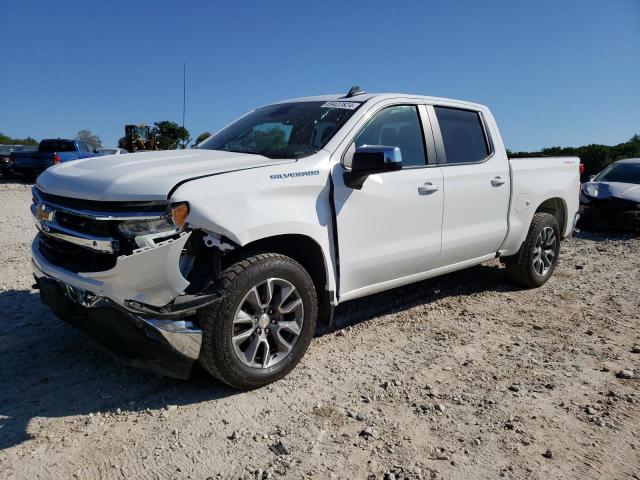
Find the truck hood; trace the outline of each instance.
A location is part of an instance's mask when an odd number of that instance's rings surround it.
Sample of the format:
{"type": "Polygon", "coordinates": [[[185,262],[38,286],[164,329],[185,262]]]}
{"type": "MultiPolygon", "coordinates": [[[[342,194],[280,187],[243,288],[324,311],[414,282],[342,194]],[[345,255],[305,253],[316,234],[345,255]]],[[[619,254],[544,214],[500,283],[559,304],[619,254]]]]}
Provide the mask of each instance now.
{"type": "Polygon", "coordinates": [[[640,185],[631,183],[609,182],[586,182],[582,187],[585,194],[592,197],[600,199],[604,199],[612,197],[635,202],[640,202],[640,185]]]}
{"type": "Polygon", "coordinates": [[[37,178],[37,187],[42,191],[50,194],[88,200],[107,201],[129,201],[164,200],[175,185],[194,178],[240,170],[293,162],[296,160],[270,159],[264,156],[221,151],[192,149],[144,152],[130,154],[101,156],[63,163],[47,169],[37,178]]]}

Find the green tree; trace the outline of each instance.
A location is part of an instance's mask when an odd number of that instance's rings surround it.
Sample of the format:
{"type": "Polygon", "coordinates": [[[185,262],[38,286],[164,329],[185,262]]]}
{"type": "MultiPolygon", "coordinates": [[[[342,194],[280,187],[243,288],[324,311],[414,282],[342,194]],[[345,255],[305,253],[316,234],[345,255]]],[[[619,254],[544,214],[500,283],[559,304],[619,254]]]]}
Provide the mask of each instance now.
{"type": "Polygon", "coordinates": [[[180,144],[184,147],[191,139],[190,135],[187,129],[174,122],[165,120],[166,121],[155,122],[151,133],[157,137],[158,148],[162,150],[168,150],[177,149],[180,144]]]}
{"type": "Polygon", "coordinates": [[[76,139],[86,142],[89,145],[94,149],[102,147],[102,143],[100,138],[98,135],[94,134],[89,130],[85,129],[81,129],[76,136],[76,139]]]}
{"type": "Polygon", "coordinates": [[[19,145],[37,146],[40,143],[32,137],[27,137],[23,139],[10,137],[1,133],[0,134],[0,144],[19,145]]]}
{"type": "Polygon", "coordinates": [[[212,134],[209,132],[203,132],[196,138],[195,143],[198,144],[202,142],[208,138],[212,134]]]}
{"type": "Polygon", "coordinates": [[[626,142],[611,146],[596,144],[591,144],[579,147],[548,147],[536,152],[517,152],[516,155],[525,156],[578,156],[585,167],[584,178],[588,178],[589,175],[595,174],[614,161],[626,158],[640,158],[640,134],[635,134],[626,142]]]}

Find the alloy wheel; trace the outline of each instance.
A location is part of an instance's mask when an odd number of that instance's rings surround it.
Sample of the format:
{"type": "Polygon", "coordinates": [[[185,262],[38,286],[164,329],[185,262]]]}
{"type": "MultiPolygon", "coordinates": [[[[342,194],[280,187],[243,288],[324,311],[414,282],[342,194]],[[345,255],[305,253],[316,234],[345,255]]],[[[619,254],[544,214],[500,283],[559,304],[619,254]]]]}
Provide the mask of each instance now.
{"type": "Polygon", "coordinates": [[[535,243],[533,255],[533,266],[534,270],[538,275],[543,276],[548,273],[552,266],[556,255],[557,239],[553,228],[549,227],[545,227],[540,233],[535,243]]]}
{"type": "Polygon", "coordinates": [[[301,335],[304,318],[304,307],[302,299],[296,287],[289,281],[279,278],[268,278],[250,289],[242,299],[236,311],[233,322],[232,342],[234,351],[240,361],[248,367],[263,369],[269,368],[279,363],[290,353],[301,335]]]}

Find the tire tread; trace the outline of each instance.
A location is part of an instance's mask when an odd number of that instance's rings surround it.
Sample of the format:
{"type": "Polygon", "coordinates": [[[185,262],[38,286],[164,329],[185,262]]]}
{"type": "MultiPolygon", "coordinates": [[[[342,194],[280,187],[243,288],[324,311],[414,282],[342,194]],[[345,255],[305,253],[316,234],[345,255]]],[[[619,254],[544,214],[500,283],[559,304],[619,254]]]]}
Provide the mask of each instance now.
{"type": "MultiPolygon", "coordinates": [[[[534,214],[533,218],[526,237],[517,254],[505,260],[506,272],[510,281],[526,288],[535,288],[542,285],[532,276],[530,261],[529,257],[540,230],[546,225],[555,227],[556,232],[560,232],[556,218],[552,215],[544,212],[539,212],[534,214]]],[[[560,242],[560,238],[558,234],[558,242],[560,242]]]]}
{"type": "MultiPolygon", "coordinates": [[[[201,313],[200,317],[201,327],[203,331],[203,339],[199,362],[210,375],[234,388],[248,390],[263,386],[265,382],[258,382],[245,378],[238,382],[238,372],[234,370],[232,361],[216,359],[216,353],[224,354],[222,335],[215,335],[220,327],[220,317],[228,315],[234,306],[228,297],[235,292],[234,286],[242,274],[253,267],[269,262],[286,262],[303,272],[307,276],[306,289],[310,290],[310,295],[316,302],[313,308],[317,314],[317,299],[314,284],[306,271],[300,263],[289,257],[281,254],[265,252],[247,252],[233,263],[223,270],[218,282],[218,292],[223,296],[222,300],[213,304],[201,313]]],[[[270,383],[284,376],[295,367],[295,363],[288,368],[283,369],[270,383]]],[[[315,322],[310,318],[305,318],[305,322],[310,321],[314,323],[309,339],[301,338],[297,341],[310,341],[315,330],[315,322]]]]}

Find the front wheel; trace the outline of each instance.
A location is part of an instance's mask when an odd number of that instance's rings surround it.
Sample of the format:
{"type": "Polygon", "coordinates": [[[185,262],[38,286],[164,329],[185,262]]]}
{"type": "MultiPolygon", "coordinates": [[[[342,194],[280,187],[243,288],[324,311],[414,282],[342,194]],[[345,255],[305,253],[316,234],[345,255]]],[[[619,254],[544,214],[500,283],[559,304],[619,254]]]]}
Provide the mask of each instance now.
{"type": "Polygon", "coordinates": [[[560,228],[555,217],[547,213],[536,213],[533,218],[526,238],[517,254],[504,259],[509,279],[515,283],[528,288],[535,288],[541,286],[548,281],[556,267],[558,260],[560,244],[560,228]]]}
{"type": "Polygon", "coordinates": [[[203,340],[200,361],[206,370],[220,380],[235,388],[246,390],[260,387],[282,378],[298,364],[306,351],[315,331],[318,308],[314,285],[308,273],[298,262],[286,256],[273,253],[262,253],[245,257],[237,261],[222,272],[220,284],[224,297],[221,301],[200,311],[200,320],[203,331],[203,340]]]}

